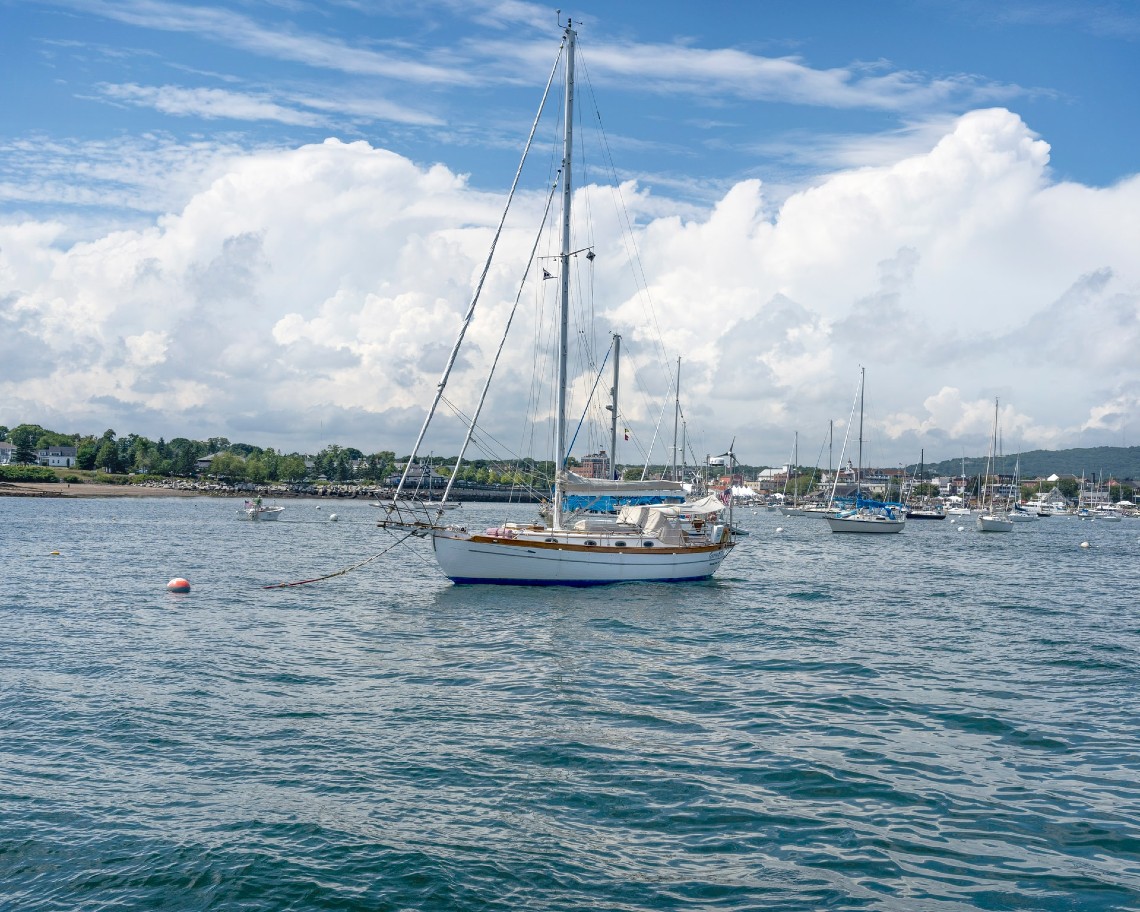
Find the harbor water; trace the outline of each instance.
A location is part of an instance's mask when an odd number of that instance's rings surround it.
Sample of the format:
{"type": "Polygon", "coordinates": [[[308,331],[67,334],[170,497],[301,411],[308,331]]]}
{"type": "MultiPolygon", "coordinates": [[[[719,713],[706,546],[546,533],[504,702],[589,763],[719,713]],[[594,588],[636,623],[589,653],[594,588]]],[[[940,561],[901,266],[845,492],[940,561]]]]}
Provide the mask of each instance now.
{"type": "MultiPolygon", "coordinates": [[[[354,566],[394,543],[366,502],[289,501],[278,523],[238,522],[239,501],[206,498],[0,499],[0,910],[762,910],[1134,910],[1140,907],[1140,600],[1135,592],[1140,519],[1111,524],[1056,517],[988,537],[952,521],[910,522],[900,536],[835,535],[822,520],[738,509],[736,521],[748,532],[712,582],[575,589],[453,586],[438,572],[428,543],[408,542],[345,574],[300,588],[262,588],[354,566]],[[172,576],[190,580],[189,594],[165,591],[172,576]]],[[[478,527],[533,516],[534,506],[466,505],[447,519],[478,527]]]]}

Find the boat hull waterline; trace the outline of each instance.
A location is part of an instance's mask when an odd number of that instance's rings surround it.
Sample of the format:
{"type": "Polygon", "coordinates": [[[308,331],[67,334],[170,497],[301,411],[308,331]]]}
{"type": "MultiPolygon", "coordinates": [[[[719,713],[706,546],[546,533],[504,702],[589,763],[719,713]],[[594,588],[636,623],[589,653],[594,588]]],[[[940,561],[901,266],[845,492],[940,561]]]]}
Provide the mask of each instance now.
{"type": "Polygon", "coordinates": [[[633,535],[625,548],[517,539],[505,540],[453,530],[435,529],[432,533],[432,541],[437,561],[446,576],[457,584],[559,585],[586,586],[631,582],[668,582],[697,581],[711,578],[733,546],[731,542],[701,546],[670,547],[657,544],[650,550],[633,535]]]}

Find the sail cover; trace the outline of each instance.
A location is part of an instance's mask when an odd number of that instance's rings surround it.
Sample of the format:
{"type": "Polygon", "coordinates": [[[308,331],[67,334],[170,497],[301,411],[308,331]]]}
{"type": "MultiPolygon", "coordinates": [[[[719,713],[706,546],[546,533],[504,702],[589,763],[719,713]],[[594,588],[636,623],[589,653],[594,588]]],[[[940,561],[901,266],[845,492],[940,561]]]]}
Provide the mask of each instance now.
{"type": "Polygon", "coordinates": [[[626,505],[645,505],[667,503],[678,503],[684,500],[686,493],[681,482],[658,480],[633,481],[586,478],[570,472],[564,472],[561,478],[564,508],[568,510],[611,513],[626,505]]]}

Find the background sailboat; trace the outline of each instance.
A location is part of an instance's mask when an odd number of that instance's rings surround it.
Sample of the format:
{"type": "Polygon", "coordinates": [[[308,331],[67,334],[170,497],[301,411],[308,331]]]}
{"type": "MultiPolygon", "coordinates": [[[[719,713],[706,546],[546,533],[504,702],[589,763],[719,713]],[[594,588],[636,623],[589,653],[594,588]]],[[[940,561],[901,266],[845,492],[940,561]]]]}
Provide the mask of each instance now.
{"type": "Polygon", "coordinates": [[[1005,513],[998,510],[995,505],[997,480],[991,473],[996,458],[998,425],[999,400],[995,398],[995,408],[992,435],[980,497],[982,509],[976,520],[977,530],[984,532],[1013,532],[1014,524],[1005,513]]]}
{"type": "Polygon", "coordinates": [[[856,489],[854,505],[852,509],[829,515],[825,517],[832,532],[875,534],[887,534],[901,532],[905,526],[905,517],[898,508],[862,498],[862,465],[865,368],[860,368],[860,377],[859,402],[860,408],[858,450],[858,466],[856,472],[856,489]]]}

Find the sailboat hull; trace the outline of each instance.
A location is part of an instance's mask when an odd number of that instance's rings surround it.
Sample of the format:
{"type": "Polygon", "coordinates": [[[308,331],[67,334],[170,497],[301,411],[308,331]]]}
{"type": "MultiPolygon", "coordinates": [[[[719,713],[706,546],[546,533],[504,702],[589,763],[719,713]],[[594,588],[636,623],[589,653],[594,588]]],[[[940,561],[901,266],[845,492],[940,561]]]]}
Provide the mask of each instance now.
{"type": "Polygon", "coordinates": [[[706,580],[714,574],[733,545],[729,542],[684,548],[643,547],[633,535],[627,548],[603,547],[524,540],[493,539],[452,530],[436,530],[432,537],[436,558],[445,575],[458,584],[543,585],[588,586],[632,582],[677,582],[706,580]]]}
{"type": "Polygon", "coordinates": [[[852,516],[848,517],[836,516],[827,516],[826,519],[832,532],[872,534],[889,534],[902,532],[905,526],[905,520],[894,520],[876,516],[852,516]]]}
{"type": "Polygon", "coordinates": [[[1014,526],[1014,522],[1006,518],[993,515],[979,515],[976,520],[976,525],[978,530],[984,532],[1009,532],[1013,530],[1014,526]]]}

